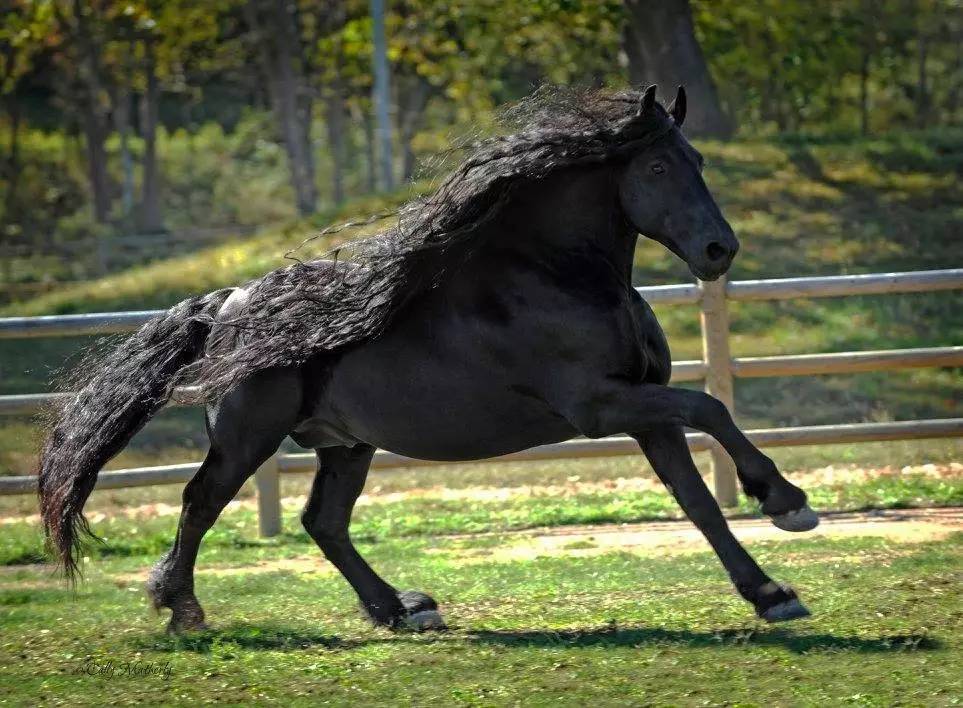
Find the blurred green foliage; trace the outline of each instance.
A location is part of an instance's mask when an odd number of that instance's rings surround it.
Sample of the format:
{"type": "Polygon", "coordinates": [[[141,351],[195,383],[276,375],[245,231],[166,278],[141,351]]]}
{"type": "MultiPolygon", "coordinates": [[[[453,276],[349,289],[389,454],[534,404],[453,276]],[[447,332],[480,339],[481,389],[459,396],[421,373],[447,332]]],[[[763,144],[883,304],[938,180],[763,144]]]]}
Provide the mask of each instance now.
{"type": "MultiPolygon", "coordinates": [[[[265,50],[275,51],[251,12],[265,12],[263,0],[216,0],[199,4],[182,0],[97,0],[80,4],[58,0],[2,0],[0,11],[0,241],[40,252],[61,243],[139,230],[148,147],[158,155],[160,209],[166,229],[266,225],[294,217],[295,196],[280,125],[272,108],[275,82],[264,64],[265,50]],[[150,80],[159,84],[157,142],[146,131],[150,80]],[[101,171],[108,211],[99,217],[91,193],[101,171]],[[92,164],[91,149],[101,143],[106,156],[101,167],[92,164]]],[[[690,0],[695,29],[725,109],[747,137],[776,132],[823,136],[958,124],[963,110],[963,14],[957,0],[828,0],[821,2],[690,0]]],[[[503,0],[397,0],[388,4],[387,26],[392,73],[397,168],[408,176],[413,158],[428,158],[451,147],[453,137],[490,130],[494,110],[545,83],[621,86],[627,80],[621,0],[542,0],[520,3],[503,0]]],[[[298,0],[285,6],[297,35],[290,50],[310,114],[305,118],[322,210],[345,194],[355,196],[374,190],[371,112],[371,21],[366,0],[298,0]],[[338,115],[347,118],[344,129],[328,130],[338,115]]],[[[46,279],[74,279],[89,276],[92,265],[81,259],[65,268],[42,266],[46,279]]],[[[6,271],[0,280],[36,278],[6,271]]]]}

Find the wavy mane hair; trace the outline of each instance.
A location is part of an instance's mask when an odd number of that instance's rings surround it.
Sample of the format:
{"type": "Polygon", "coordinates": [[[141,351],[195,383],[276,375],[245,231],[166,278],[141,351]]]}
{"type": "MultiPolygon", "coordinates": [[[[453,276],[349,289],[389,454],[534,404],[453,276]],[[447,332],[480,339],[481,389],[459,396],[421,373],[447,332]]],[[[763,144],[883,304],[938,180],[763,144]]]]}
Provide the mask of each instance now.
{"type": "Polygon", "coordinates": [[[260,370],[273,367],[299,365],[316,355],[335,352],[377,336],[408,299],[439,282],[456,256],[451,248],[459,244],[475,250],[484,240],[484,226],[501,211],[519,185],[542,178],[563,168],[625,159],[669,132],[674,124],[668,113],[657,103],[654,111],[640,112],[642,91],[611,92],[540,89],[502,114],[499,124],[512,133],[479,141],[469,147],[469,155],[430,196],[412,200],[398,210],[398,224],[374,237],[349,243],[330,252],[327,259],[301,262],[269,273],[245,286],[250,296],[242,314],[212,323],[235,328],[235,345],[224,352],[211,353],[181,372],[180,383],[195,386],[193,400],[216,400],[238,382],[260,370]]]}

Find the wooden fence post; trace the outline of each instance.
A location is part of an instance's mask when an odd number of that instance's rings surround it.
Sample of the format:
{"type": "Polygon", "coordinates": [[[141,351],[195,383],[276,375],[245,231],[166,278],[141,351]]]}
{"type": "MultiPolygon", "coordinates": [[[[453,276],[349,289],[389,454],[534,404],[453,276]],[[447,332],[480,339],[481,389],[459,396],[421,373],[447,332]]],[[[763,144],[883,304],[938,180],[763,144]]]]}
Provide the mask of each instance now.
{"type": "Polygon", "coordinates": [[[259,535],[264,538],[276,536],[281,532],[280,476],[279,472],[278,455],[275,454],[259,467],[255,474],[257,497],[259,535]]]}
{"type": "Polygon", "coordinates": [[[103,233],[97,233],[95,237],[94,249],[95,261],[95,266],[97,270],[97,275],[103,276],[109,273],[109,262],[110,258],[109,249],[107,238],[103,233]]]}
{"type": "MultiPolygon", "coordinates": [[[[706,382],[706,391],[724,403],[730,411],[734,412],[733,380],[729,344],[729,325],[726,295],[726,279],[725,275],[714,282],[701,282],[702,297],[700,303],[700,314],[703,343],[703,357],[707,367],[706,382]]],[[[734,506],[737,502],[737,478],[734,464],[730,457],[719,444],[714,441],[711,449],[713,486],[716,499],[722,507],[734,506]]]]}

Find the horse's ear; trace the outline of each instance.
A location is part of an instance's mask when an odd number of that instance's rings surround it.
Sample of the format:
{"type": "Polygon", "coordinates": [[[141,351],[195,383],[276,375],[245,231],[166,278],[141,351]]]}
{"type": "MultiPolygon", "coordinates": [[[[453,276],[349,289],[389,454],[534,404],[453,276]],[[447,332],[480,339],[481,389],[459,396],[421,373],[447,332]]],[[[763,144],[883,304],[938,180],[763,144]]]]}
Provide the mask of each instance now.
{"type": "Polygon", "coordinates": [[[657,86],[653,84],[647,87],[643,93],[640,106],[639,113],[640,115],[649,113],[654,110],[657,86]]]}
{"type": "Polygon", "coordinates": [[[686,98],[686,93],[684,88],[681,84],[678,88],[677,95],[670,108],[669,112],[673,118],[676,127],[681,128],[685,120],[687,107],[686,98]]]}

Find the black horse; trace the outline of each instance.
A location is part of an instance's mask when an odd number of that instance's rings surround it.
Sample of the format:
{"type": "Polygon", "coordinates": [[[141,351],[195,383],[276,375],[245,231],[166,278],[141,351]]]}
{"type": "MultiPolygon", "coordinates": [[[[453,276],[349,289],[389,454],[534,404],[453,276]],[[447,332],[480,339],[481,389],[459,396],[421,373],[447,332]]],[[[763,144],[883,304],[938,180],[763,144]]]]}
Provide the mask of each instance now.
{"type": "Polygon", "coordinates": [[[385,626],[443,627],[435,601],[421,592],[400,592],[371,569],[348,538],[350,517],[376,447],[425,460],[478,460],[582,435],[592,438],[624,433],[636,438],[655,471],[717,553],[741,596],[767,621],[787,620],[809,614],[790,587],[773,582],[735,539],[692,461],[684,436],[684,425],[711,434],[734,459],[743,488],[780,529],[803,531],[819,523],[803,492],[780,475],[773,463],[736,428],[724,404],[704,393],[668,387],[671,359],[664,335],[651,309],[630,284],[637,234],[657,240],[685,261],[697,277],[711,281],[727,271],[739,247],[701,177],[703,159],[680,132],[687,108],[682,88],[668,112],[657,103],[652,85],[642,93],[538,94],[514,114],[523,124],[515,134],[482,142],[432,197],[406,207],[397,227],[361,246],[355,258],[297,263],[244,286],[185,300],[126,340],[94,370],[85,369],[85,387],[61,413],[41,455],[40,506],[45,529],[69,575],[74,572],[78,541],[88,529],[81,512],[99,470],[172,395],[175,384],[194,383],[206,399],[210,452],[186,490],[175,544],[149,575],[148,590],[156,606],[171,608],[173,631],[204,627],[204,614],[194,592],[193,569],[201,539],[242,485],[289,434],[298,444],[317,450],[318,470],[302,519],[309,534],[353,587],[371,620],[385,626]]]}

